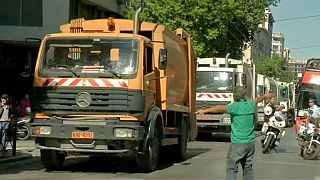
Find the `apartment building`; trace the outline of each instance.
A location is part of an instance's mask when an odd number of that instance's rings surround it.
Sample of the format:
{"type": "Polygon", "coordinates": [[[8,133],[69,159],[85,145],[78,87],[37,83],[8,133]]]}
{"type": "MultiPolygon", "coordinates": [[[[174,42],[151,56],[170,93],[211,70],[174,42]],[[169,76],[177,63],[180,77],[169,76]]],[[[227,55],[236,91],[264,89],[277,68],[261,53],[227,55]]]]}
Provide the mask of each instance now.
{"type": "Polygon", "coordinates": [[[275,54],[273,53],[280,55],[280,56],[284,56],[285,50],[284,46],[285,38],[283,34],[279,32],[274,32],[272,35],[272,53],[275,54]]]}
{"type": "Polygon", "coordinates": [[[265,20],[259,25],[258,30],[254,35],[252,41],[248,43],[246,43],[245,48],[243,52],[244,54],[243,59],[248,61],[249,60],[256,60],[263,57],[271,57],[272,42],[272,38],[273,24],[275,22],[271,11],[270,8],[265,8],[265,20]]]}

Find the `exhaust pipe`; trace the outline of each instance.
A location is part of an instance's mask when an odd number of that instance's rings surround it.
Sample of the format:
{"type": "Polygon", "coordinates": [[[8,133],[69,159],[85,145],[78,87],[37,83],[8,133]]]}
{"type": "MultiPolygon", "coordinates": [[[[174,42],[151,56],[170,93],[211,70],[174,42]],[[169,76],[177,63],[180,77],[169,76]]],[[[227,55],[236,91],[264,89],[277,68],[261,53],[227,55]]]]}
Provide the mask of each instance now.
{"type": "Polygon", "coordinates": [[[225,57],[225,67],[228,68],[228,58],[230,54],[231,53],[227,53],[225,57]]]}
{"type": "Polygon", "coordinates": [[[134,20],[134,25],[133,34],[136,34],[137,35],[139,31],[139,26],[140,22],[139,20],[139,16],[142,11],[143,7],[143,3],[142,0],[141,0],[140,5],[140,6],[135,13],[134,20]]]}

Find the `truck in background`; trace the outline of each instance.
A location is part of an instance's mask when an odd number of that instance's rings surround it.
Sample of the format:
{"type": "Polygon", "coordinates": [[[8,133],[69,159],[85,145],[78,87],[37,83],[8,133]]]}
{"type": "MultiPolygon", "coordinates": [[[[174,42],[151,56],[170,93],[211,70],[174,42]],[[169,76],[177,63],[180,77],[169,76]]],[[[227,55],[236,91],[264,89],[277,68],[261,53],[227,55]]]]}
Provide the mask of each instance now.
{"type": "MultiPolygon", "coordinates": [[[[262,96],[267,93],[268,82],[269,84],[267,77],[261,74],[256,74],[256,97],[261,96],[262,96]]],[[[257,103],[258,120],[257,123],[257,129],[260,130],[263,125],[263,124],[265,120],[264,107],[266,106],[266,102],[264,101],[257,103]]]]}
{"type": "Polygon", "coordinates": [[[280,103],[280,105],[284,106],[284,108],[282,111],[286,116],[286,126],[288,127],[292,127],[294,123],[295,115],[295,102],[294,98],[295,92],[295,87],[293,83],[290,83],[278,81],[272,78],[268,77],[267,79],[268,85],[267,92],[270,92],[276,95],[275,96],[276,101],[280,103]]]}
{"type": "Polygon", "coordinates": [[[193,50],[190,37],[184,30],[178,29],[174,32],[169,31],[165,26],[153,23],[139,22],[138,16],[141,9],[136,12],[135,20],[113,18],[92,20],[77,19],[68,24],[60,25],[61,33],[51,34],[45,36],[40,47],[34,75],[34,92],[33,108],[35,112],[34,121],[31,125],[31,130],[35,139],[36,147],[40,149],[42,162],[47,170],[61,169],[66,156],[72,154],[99,155],[107,153],[114,153],[135,152],[138,167],[147,171],[156,170],[160,147],[169,146],[180,160],[186,158],[187,143],[196,138],[195,95],[196,57],[193,50]]]}
{"type": "MultiPolygon", "coordinates": [[[[254,79],[255,79],[254,69],[250,65],[245,63],[241,60],[237,60],[224,58],[198,58],[196,88],[196,109],[203,109],[217,105],[225,105],[233,102],[233,91],[236,86],[245,86],[247,89],[247,97],[254,100],[256,87],[254,79]]],[[[229,135],[231,131],[231,120],[229,114],[216,113],[218,114],[207,113],[209,114],[197,115],[197,119],[198,133],[200,135],[204,134],[217,135],[229,135]]]]}

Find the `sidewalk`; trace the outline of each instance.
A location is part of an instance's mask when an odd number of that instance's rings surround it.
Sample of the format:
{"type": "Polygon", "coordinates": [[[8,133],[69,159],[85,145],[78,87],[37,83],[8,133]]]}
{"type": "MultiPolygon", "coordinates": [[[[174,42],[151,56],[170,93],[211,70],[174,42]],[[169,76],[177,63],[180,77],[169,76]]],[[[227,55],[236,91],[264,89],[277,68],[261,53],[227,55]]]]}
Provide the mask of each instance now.
{"type": "Polygon", "coordinates": [[[17,161],[28,159],[33,157],[32,151],[36,150],[34,143],[34,140],[29,140],[23,141],[17,140],[16,147],[16,154],[14,157],[12,154],[12,148],[11,146],[7,147],[7,149],[8,151],[3,154],[5,155],[1,155],[0,153],[0,165],[4,163],[8,163],[12,162],[17,161]]]}

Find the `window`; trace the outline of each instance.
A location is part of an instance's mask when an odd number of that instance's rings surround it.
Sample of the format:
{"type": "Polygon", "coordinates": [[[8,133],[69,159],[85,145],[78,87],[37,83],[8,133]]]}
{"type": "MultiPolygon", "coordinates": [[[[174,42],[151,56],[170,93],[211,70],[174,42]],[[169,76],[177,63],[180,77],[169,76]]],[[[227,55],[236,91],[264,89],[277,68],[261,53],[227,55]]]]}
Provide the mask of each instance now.
{"type": "Polygon", "coordinates": [[[4,25],[23,26],[28,26],[41,27],[42,25],[42,0],[0,0],[0,25],[4,25]]]}
{"type": "Polygon", "coordinates": [[[147,46],[145,47],[144,62],[144,74],[147,74],[152,72],[153,70],[153,49],[151,47],[147,46]]]}

